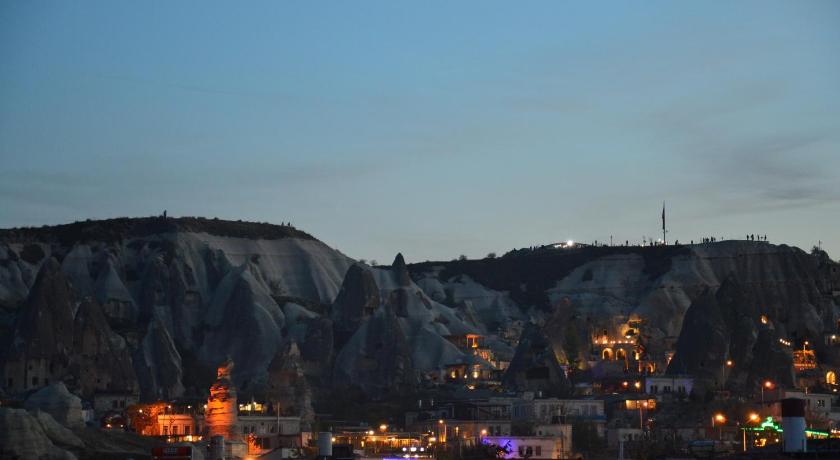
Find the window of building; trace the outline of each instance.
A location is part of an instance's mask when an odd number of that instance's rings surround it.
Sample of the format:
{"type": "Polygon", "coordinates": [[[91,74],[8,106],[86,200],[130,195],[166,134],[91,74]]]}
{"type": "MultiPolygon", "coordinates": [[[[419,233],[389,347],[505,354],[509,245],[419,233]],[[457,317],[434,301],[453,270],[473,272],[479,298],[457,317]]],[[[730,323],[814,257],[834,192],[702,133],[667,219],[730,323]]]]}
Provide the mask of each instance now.
{"type": "Polygon", "coordinates": [[[177,425],[173,425],[172,428],[172,433],[173,435],[177,435],[179,431],[179,426],[177,425]]]}
{"type": "Polygon", "coordinates": [[[112,408],[116,408],[118,407],[118,403],[117,400],[112,400],[111,402],[112,408]]]}
{"type": "Polygon", "coordinates": [[[119,402],[119,406],[120,408],[124,408],[125,406],[125,402],[124,400],[120,400],[119,402]]]}
{"type": "Polygon", "coordinates": [[[817,401],[817,406],[820,407],[825,407],[826,405],[825,400],[820,399],[818,400],[817,401]]]}
{"type": "Polygon", "coordinates": [[[187,435],[191,434],[191,426],[189,425],[184,425],[184,434],[187,435]]]}
{"type": "Polygon", "coordinates": [[[539,445],[535,447],[535,455],[538,457],[542,456],[541,455],[541,445],[540,447],[539,445]]]}
{"type": "Polygon", "coordinates": [[[38,377],[32,377],[32,384],[33,386],[37,386],[39,381],[38,377]]]}
{"type": "Polygon", "coordinates": [[[11,378],[8,378],[8,386],[10,389],[13,385],[13,378],[9,377],[11,378]]]}
{"type": "Polygon", "coordinates": [[[163,432],[162,430],[164,436],[168,435],[168,428],[167,426],[163,426],[163,432]]]}

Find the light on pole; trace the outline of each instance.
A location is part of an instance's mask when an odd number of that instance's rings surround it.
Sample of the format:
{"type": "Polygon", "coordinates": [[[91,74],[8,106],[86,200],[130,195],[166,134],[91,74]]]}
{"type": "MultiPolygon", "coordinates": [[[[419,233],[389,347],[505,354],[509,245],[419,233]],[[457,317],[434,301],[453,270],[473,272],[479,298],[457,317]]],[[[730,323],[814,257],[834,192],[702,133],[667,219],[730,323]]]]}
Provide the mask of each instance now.
{"type": "Polygon", "coordinates": [[[774,385],[771,381],[767,380],[768,381],[764,381],[761,387],[761,399],[762,405],[765,401],[764,396],[765,387],[768,391],[769,390],[773,389],[774,385]]]}
{"type": "Polygon", "coordinates": [[[712,418],[712,428],[716,427],[715,426],[716,421],[717,422],[719,430],[719,440],[722,440],[722,427],[725,422],[726,422],[726,418],[723,414],[719,413],[715,414],[712,418]]]}

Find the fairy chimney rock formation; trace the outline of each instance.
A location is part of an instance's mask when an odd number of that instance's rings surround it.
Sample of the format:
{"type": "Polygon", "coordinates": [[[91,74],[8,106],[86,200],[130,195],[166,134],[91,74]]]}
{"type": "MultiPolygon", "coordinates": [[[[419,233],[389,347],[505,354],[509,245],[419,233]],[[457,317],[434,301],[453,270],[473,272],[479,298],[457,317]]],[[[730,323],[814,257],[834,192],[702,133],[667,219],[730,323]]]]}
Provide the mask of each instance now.
{"type": "Polygon", "coordinates": [[[225,362],[220,365],[217,371],[217,380],[211,385],[205,414],[208,433],[209,437],[222,436],[227,440],[238,439],[236,428],[238,411],[236,390],[231,380],[231,374],[234,364],[229,357],[225,362]]]}

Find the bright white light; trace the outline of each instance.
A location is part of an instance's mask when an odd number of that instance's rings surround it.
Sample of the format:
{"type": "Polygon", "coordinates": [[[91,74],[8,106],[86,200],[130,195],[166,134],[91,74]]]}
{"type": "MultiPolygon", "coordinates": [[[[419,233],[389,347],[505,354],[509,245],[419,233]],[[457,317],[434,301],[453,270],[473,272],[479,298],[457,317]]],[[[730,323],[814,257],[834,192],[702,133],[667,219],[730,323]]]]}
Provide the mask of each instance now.
{"type": "Polygon", "coordinates": [[[403,452],[407,451],[407,449],[408,448],[404,447],[402,449],[403,452]]]}
{"type": "Polygon", "coordinates": [[[410,450],[412,452],[416,452],[417,450],[417,448],[415,447],[411,447],[410,450]]]}
{"type": "Polygon", "coordinates": [[[567,247],[570,247],[574,245],[574,241],[572,240],[568,240],[566,243],[567,247]]]}

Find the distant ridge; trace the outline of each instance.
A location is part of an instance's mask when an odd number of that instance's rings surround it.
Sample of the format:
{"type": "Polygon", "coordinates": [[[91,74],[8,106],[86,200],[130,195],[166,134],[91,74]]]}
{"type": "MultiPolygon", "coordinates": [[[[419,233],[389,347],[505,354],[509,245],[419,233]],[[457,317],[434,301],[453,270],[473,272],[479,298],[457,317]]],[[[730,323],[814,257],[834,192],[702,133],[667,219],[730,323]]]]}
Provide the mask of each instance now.
{"type": "Polygon", "coordinates": [[[109,242],[157,234],[183,232],[206,233],[218,236],[273,240],[287,238],[295,238],[315,240],[313,236],[290,225],[282,225],[260,222],[235,221],[200,217],[172,217],[154,216],[152,217],[123,217],[100,220],[88,220],[52,226],[0,229],[0,240],[11,243],[24,243],[38,241],[42,242],[53,241],[65,244],[90,241],[100,241],[109,242]]]}

